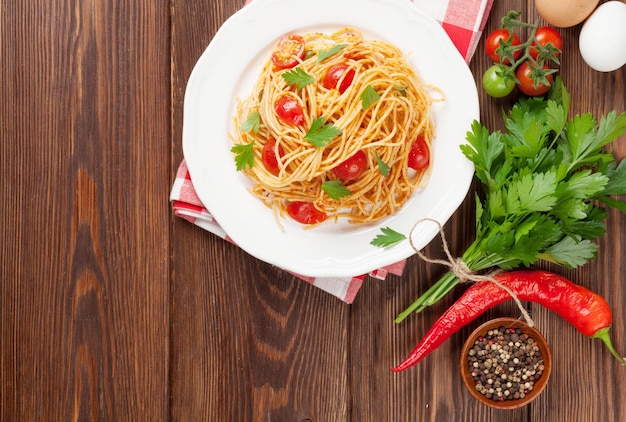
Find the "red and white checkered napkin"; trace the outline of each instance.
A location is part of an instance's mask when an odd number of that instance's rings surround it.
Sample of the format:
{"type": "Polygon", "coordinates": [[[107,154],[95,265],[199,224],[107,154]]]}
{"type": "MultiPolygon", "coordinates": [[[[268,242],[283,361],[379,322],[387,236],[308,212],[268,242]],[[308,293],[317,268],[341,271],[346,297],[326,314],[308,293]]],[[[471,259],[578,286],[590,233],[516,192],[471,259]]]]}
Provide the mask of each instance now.
{"type": "MultiPolygon", "coordinates": [[[[490,11],[493,0],[411,0],[415,2],[420,2],[420,6],[434,17],[444,28],[459,51],[468,63],[474,53],[490,11]]],[[[178,169],[170,196],[173,206],[174,214],[228,241],[233,242],[204,206],[195,191],[184,159],[178,169]]],[[[307,277],[295,274],[296,276],[337,297],[347,303],[352,303],[367,274],[356,275],[352,277],[307,277]]],[[[369,275],[375,278],[384,280],[388,273],[401,275],[405,264],[404,260],[395,264],[373,271],[369,275]]]]}

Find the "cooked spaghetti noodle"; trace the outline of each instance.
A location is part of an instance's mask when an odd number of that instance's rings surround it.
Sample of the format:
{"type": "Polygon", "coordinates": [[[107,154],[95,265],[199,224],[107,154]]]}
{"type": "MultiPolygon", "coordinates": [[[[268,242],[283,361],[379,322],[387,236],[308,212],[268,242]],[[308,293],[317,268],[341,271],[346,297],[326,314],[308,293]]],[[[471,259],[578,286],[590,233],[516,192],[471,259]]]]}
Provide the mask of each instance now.
{"type": "Polygon", "coordinates": [[[285,217],[288,203],[299,201],[309,202],[332,219],[346,218],[352,223],[372,222],[394,213],[406,202],[412,193],[426,183],[432,164],[431,143],[435,129],[428,113],[433,99],[429,92],[437,92],[443,98],[442,93],[435,87],[424,85],[399,49],[386,42],[364,39],[359,31],[346,28],[331,35],[312,33],[302,34],[307,52],[298,62],[297,67],[315,80],[302,87],[287,82],[283,74],[295,69],[279,69],[268,59],[260,73],[251,95],[239,103],[232,138],[235,144],[252,145],[254,164],[242,169],[256,183],[250,190],[280,217],[285,217]],[[331,67],[341,63],[354,70],[352,81],[342,94],[338,88],[326,89],[321,82],[331,67]],[[366,152],[366,169],[354,180],[339,180],[333,169],[360,151],[366,152]],[[287,123],[277,116],[276,103],[284,94],[296,101],[302,110],[303,120],[301,124],[287,123]],[[410,151],[415,140],[421,136],[426,142],[429,165],[416,171],[408,167],[410,151]],[[321,120],[341,132],[321,146],[305,139],[311,128],[321,120]],[[271,139],[275,144],[273,154],[279,167],[274,173],[263,165],[263,147],[271,139]],[[333,198],[322,187],[332,180],[343,189],[343,196],[333,198]],[[258,116],[258,126],[253,130],[243,124],[252,113],[258,116]],[[369,102],[364,98],[366,90],[375,95],[369,102]],[[337,51],[327,57],[321,57],[320,52],[331,52],[337,51]]]}

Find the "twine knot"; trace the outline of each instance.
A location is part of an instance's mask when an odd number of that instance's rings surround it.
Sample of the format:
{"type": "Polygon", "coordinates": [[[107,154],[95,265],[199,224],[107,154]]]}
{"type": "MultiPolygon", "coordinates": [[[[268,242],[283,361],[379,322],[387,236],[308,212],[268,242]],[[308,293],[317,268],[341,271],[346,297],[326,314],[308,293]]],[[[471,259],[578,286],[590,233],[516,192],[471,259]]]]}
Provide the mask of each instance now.
{"type": "Polygon", "coordinates": [[[450,270],[461,282],[466,283],[470,282],[473,283],[484,280],[492,282],[500,288],[506,291],[513,299],[517,305],[525,319],[527,324],[532,327],[534,323],[530,316],[515,293],[509,288],[498,281],[495,277],[502,270],[494,270],[487,274],[479,274],[475,272],[460,258],[454,258],[450,252],[448,244],[442,225],[436,220],[429,218],[423,218],[414,224],[409,234],[409,241],[411,246],[419,257],[426,262],[447,266],[450,270]],[[444,251],[448,259],[447,260],[437,259],[431,259],[421,252],[414,244],[412,235],[417,225],[425,221],[429,221],[435,223],[438,227],[441,238],[444,251]]]}

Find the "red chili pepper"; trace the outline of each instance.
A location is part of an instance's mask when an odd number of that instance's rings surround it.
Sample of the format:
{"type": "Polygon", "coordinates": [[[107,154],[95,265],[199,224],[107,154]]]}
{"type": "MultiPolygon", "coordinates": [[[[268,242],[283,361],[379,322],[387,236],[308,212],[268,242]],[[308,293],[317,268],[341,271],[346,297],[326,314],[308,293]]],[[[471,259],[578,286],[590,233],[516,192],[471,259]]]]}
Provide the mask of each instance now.
{"type": "MultiPolygon", "coordinates": [[[[520,300],[535,302],[557,313],[585,336],[601,339],[615,358],[622,364],[626,364],[626,359],[617,354],[612,345],[608,332],[612,322],[612,312],[606,300],[599,295],[555,273],[539,270],[521,270],[499,273],[494,277],[499,283],[511,289],[520,300]]],[[[476,283],[466,290],[462,296],[436,321],[410,355],[391,371],[398,372],[404,370],[416,364],[438,347],[453,334],[495,305],[512,298],[508,292],[491,281],[485,280],[476,283]]]]}

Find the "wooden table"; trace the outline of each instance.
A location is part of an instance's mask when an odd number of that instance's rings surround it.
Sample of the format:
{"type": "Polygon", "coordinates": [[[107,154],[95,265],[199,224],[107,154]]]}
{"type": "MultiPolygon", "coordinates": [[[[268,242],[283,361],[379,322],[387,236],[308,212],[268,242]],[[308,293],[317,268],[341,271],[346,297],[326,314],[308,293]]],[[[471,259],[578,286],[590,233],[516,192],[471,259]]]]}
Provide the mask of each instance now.
{"type": "MultiPolygon", "coordinates": [[[[348,305],[285,272],[253,258],[232,245],[174,216],[168,198],[175,171],[182,158],[181,137],[184,90],[192,67],[221,24],[241,7],[244,0],[162,1],[5,0],[0,6],[1,160],[2,177],[0,278],[2,331],[0,378],[0,419],[4,421],[108,420],[113,421],[500,421],[623,421],[626,416],[626,368],[618,365],[598,340],[586,339],[556,315],[528,302],[536,324],[551,343],[555,366],[547,390],[530,406],[505,413],[479,405],[466,391],[459,376],[458,356],[464,338],[478,323],[496,315],[520,315],[513,305],[501,305],[455,335],[421,364],[401,374],[390,373],[389,368],[402,359],[460,291],[399,326],[392,319],[444,271],[415,257],[410,258],[403,276],[391,276],[385,281],[367,279],[353,304],[348,305]]],[[[612,333],[616,348],[626,352],[626,215],[611,211],[607,218],[608,234],[599,241],[599,256],[580,270],[552,269],[605,296],[615,312],[612,333]]],[[[585,66],[577,50],[579,26],[561,31],[565,41],[561,73],[571,93],[574,113],[625,110],[626,68],[602,75],[585,66]]],[[[474,237],[474,204],[470,197],[445,227],[454,254],[460,254],[474,237]]],[[[522,10],[529,21],[537,17],[531,1],[497,0],[485,31],[498,27],[500,17],[510,9],[522,10]]],[[[481,93],[481,119],[490,128],[502,128],[501,113],[513,100],[494,100],[481,93]]],[[[480,44],[471,66],[477,82],[489,64],[480,44]]],[[[626,157],[626,137],[613,145],[620,158],[626,157]]],[[[425,249],[432,257],[442,253],[439,240],[425,249]]]]}

